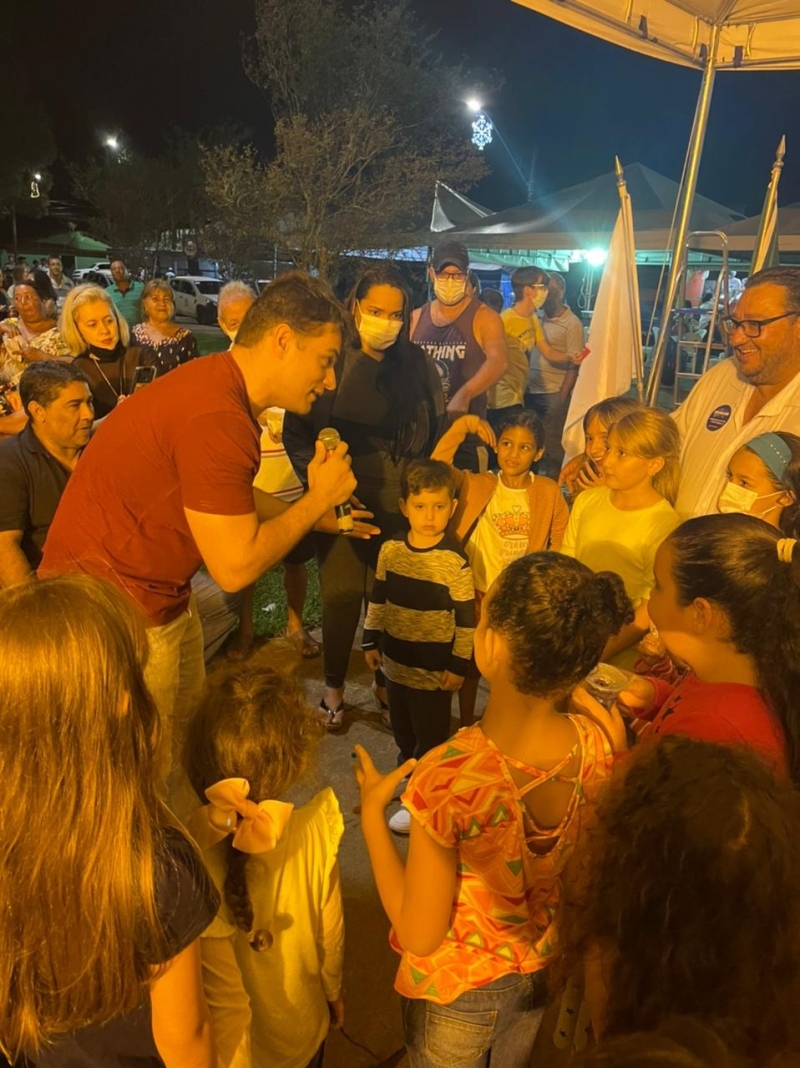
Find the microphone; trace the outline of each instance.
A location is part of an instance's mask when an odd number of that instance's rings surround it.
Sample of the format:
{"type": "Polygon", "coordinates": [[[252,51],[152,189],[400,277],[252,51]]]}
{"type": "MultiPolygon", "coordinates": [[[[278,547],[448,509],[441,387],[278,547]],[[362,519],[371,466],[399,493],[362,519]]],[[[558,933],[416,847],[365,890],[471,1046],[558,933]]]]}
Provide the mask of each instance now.
{"type": "MultiPolygon", "coordinates": [[[[351,506],[348,501],[335,507],[335,514],[339,531],[345,533],[353,531],[354,525],[351,506]]],[[[341,442],[341,436],[335,428],[328,427],[320,430],[318,434],[318,440],[322,442],[328,453],[334,451],[341,442]]]]}

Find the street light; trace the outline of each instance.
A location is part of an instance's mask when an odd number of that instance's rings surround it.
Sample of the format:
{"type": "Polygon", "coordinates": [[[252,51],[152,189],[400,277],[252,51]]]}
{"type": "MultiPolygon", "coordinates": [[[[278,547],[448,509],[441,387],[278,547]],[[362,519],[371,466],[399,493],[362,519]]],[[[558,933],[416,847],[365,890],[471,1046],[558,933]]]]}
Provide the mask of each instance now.
{"type": "Polygon", "coordinates": [[[119,148],[119,142],[117,138],[112,135],[108,135],[104,141],[104,145],[114,151],[117,151],[119,148]]]}
{"type": "Polygon", "coordinates": [[[471,112],[476,113],[482,111],[482,105],[479,99],[475,97],[471,97],[466,101],[466,105],[471,112]]]}

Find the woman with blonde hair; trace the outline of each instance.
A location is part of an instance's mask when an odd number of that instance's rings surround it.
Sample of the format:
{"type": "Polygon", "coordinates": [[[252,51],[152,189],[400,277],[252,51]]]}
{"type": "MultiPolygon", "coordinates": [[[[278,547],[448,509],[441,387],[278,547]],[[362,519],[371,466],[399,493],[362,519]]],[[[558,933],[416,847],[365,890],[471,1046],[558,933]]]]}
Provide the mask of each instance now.
{"type": "Polygon", "coordinates": [[[144,287],[141,300],[144,322],[133,326],[132,337],[137,344],[152,349],[160,372],[164,373],[199,356],[196,340],[188,329],[175,323],[173,318],[175,309],[173,291],[169,283],[163,279],[151,279],[144,287]]]}
{"type": "Polygon", "coordinates": [[[89,379],[95,406],[95,414],[98,419],[110,413],[121,400],[132,392],[134,375],[137,367],[159,367],[152,349],[139,346],[129,346],[130,332],[128,325],[105,290],[95,285],[80,285],[73,288],[66,296],[59,320],[59,330],[77,365],[89,379]]]}
{"type": "Polygon", "coordinates": [[[48,1068],[70,1065],[165,1065],[169,1068],[215,1068],[216,1059],[200,977],[199,936],[216,913],[217,898],[192,844],[169,824],[154,787],[153,753],[158,736],[158,716],[142,675],[148,645],[138,616],[119,591],[97,580],[75,576],[18,585],[0,593],[0,772],[8,801],[0,809],[0,1050],[9,1059],[48,1068]]]}
{"type": "Polygon", "coordinates": [[[681,522],[674,508],[680,474],[680,436],[675,423],[665,411],[653,408],[640,408],[625,415],[612,425],[602,466],[605,485],[583,491],[575,500],[561,551],[578,559],[595,571],[611,570],[620,575],[637,612],[636,620],[611,639],[604,653],[604,658],[624,667],[632,667],[637,655],[633,647],[649,630],[645,605],[654,582],[653,570],[656,551],[661,543],[681,522]]]}

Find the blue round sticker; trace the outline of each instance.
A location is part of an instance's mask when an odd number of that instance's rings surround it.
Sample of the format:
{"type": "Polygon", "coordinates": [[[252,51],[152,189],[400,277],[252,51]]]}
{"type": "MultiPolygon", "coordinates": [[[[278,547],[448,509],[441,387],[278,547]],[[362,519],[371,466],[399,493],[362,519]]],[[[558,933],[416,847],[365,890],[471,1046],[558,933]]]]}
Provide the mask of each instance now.
{"type": "Polygon", "coordinates": [[[729,420],[732,413],[731,405],[725,404],[719,406],[712,411],[707,420],[706,427],[709,431],[716,431],[723,427],[729,420]]]}

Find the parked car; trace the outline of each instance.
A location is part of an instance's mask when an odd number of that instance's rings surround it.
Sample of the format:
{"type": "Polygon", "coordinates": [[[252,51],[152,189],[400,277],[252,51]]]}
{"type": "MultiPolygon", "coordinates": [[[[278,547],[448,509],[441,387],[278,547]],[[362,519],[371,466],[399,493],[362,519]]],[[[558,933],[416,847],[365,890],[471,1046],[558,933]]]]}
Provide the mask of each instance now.
{"type": "Polygon", "coordinates": [[[218,297],[223,284],[222,280],[199,276],[177,276],[170,279],[170,284],[173,289],[176,315],[190,316],[200,324],[210,325],[216,322],[218,297]]]}
{"type": "Polygon", "coordinates": [[[110,261],[101,261],[88,268],[78,268],[72,271],[72,279],[77,283],[89,281],[85,276],[92,273],[98,273],[103,275],[107,280],[108,285],[112,280],[110,270],[110,261]]]}

